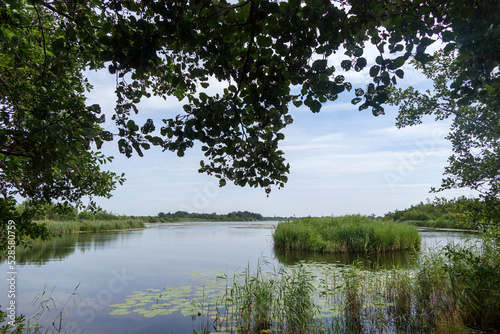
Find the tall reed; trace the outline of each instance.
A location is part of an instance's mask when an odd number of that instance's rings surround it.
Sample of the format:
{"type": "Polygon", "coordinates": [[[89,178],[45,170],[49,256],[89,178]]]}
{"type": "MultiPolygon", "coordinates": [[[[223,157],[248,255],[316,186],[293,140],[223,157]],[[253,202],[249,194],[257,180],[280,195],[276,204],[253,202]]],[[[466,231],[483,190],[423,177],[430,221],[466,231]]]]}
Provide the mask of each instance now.
{"type": "Polygon", "coordinates": [[[116,220],[94,221],[60,221],[45,220],[37,222],[40,224],[44,224],[50,232],[58,234],[74,233],[85,232],[95,232],[124,229],[143,228],[145,227],[144,222],[140,220],[116,220]]]}
{"type": "Polygon", "coordinates": [[[414,280],[410,275],[411,273],[407,270],[393,270],[389,272],[385,292],[386,290],[386,300],[388,304],[388,313],[395,326],[397,332],[401,332],[408,333],[412,332],[415,321],[415,317],[418,317],[414,310],[415,299],[414,298],[414,280]]]}
{"type": "MultiPolygon", "coordinates": [[[[215,307],[217,313],[214,317],[218,330],[234,333],[259,333],[276,332],[293,334],[298,333],[324,333],[324,329],[318,320],[319,310],[313,298],[314,287],[311,282],[311,276],[299,267],[291,271],[283,266],[273,272],[264,274],[260,265],[255,272],[251,272],[249,268],[240,274],[234,274],[232,284],[227,276],[219,277],[228,280],[225,293],[216,300],[215,307]]],[[[205,313],[209,314],[207,307],[202,307],[205,313]]],[[[201,332],[206,332],[208,328],[203,328],[201,332]]]]}
{"type": "Polygon", "coordinates": [[[356,215],[338,217],[306,218],[289,222],[280,222],[273,233],[274,242],[276,247],[284,249],[309,250],[323,252],[380,252],[411,249],[419,249],[421,241],[417,228],[406,224],[378,220],[374,218],[356,215]]]}
{"type": "Polygon", "coordinates": [[[361,278],[355,266],[343,271],[343,276],[345,284],[344,295],[344,301],[345,327],[349,334],[363,333],[362,315],[363,301],[361,287],[361,278]]]}

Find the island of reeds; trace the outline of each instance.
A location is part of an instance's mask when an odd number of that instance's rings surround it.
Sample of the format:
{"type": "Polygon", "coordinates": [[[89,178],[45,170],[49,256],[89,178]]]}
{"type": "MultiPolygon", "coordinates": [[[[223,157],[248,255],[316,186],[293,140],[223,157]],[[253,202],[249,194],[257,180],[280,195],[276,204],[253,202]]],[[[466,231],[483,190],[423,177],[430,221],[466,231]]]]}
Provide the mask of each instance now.
{"type": "Polygon", "coordinates": [[[342,252],[378,252],[419,249],[421,241],[417,228],[411,225],[389,221],[383,221],[372,217],[357,215],[349,215],[338,217],[309,217],[287,222],[280,222],[275,229],[273,236],[275,247],[283,249],[304,250],[335,253],[342,252]]]}

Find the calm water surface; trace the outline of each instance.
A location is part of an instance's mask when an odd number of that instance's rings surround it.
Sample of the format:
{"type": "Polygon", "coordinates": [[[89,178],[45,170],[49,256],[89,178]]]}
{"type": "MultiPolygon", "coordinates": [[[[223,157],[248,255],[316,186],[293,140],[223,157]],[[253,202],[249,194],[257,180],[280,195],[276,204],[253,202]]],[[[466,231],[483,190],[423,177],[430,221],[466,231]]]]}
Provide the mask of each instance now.
{"type": "MultiPolygon", "coordinates": [[[[19,250],[17,254],[18,263],[17,267],[16,300],[18,314],[32,315],[36,312],[39,303],[32,303],[43,292],[58,302],[55,309],[59,310],[70,299],[67,308],[69,316],[63,315],[63,332],[82,333],[190,333],[197,328],[190,317],[177,314],[147,318],[141,315],[111,316],[112,304],[120,303],[134,291],[142,291],[170,286],[175,287],[200,284],[194,278],[198,272],[208,273],[241,271],[248,267],[253,268],[263,259],[276,267],[302,260],[351,263],[356,259],[365,260],[357,255],[345,255],[339,256],[280,252],[273,249],[272,234],[274,226],[279,222],[218,222],[150,224],[147,229],[137,230],[69,235],[36,245],[30,252],[19,250]],[[70,300],[71,293],[76,289],[77,296],[70,300]]],[[[445,246],[448,241],[459,242],[464,233],[422,230],[423,249],[445,246]]],[[[381,267],[392,265],[404,265],[408,263],[409,253],[398,253],[370,259],[371,263],[381,267]]],[[[8,302],[7,264],[0,263],[0,272],[5,278],[0,281],[0,304],[4,310],[8,302]]],[[[46,313],[41,323],[50,326],[49,332],[56,332],[56,327],[50,325],[58,313],[46,313]]]]}

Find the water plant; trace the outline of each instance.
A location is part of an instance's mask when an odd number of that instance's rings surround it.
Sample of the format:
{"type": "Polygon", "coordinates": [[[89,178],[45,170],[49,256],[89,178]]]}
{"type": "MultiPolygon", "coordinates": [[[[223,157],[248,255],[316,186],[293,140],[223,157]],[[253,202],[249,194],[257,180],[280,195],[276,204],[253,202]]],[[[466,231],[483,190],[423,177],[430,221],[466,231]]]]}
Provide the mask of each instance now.
{"type": "Polygon", "coordinates": [[[307,250],[322,252],[380,252],[413,249],[419,249],[421,240],[417,228],[406,224],[396,223],[359,215],[350,215],[341,217],[305,218],[291,222],[282,222],[277,225],[273,235],[275,247],[284,249],[307,250]]]}
{"type": "MultiPolygon", "coordinates": [[[[317,319],[319,315],[319,310],[313,298],[314,287],[311,281],[312,277],[300,267],[289,270],[283,266],[265,274],[262,266],[257,266],[256,271],[252,272],[248,267],[243,273],[233,276],[232,283],[227,283],[225,291],[221,298],[224,302],[223,307],[217,307],[218,313],[214,319],[221,319],[219,326],[224,325],[227,331],[239,333],[264,333],[273,332],[290,333],[315,332],[314,328],[320,328],[317,319]]],[[[221,278],[228,280],[226,276],[221,278]]]]}
{"type": "Polygon", "coordinates": [[[345,285],[344,292],[344,301],[345,327],[349,333],[363,333],[362,314],[362,310],[363,304],[361,288],[361,278],[355,267],[342,271],[345,285]]]}
{"type": "Polygon", "coordinates": [[[454,313],[446,312],[440,315],[450,323],[461,323],[467,326],[481,329],[500,328],[500,226],[491,226],[481,234],[480,238],[465,245],[448,244],[444,249],[443,257],[445,264],[442,269],[449,278],[448,290],[440,296],[440,300],[446,300],[455,307],[448,308],[454,313]]]}
{"type": "Polygon", "coordinates": [[[79,284],[70,292],[66,292],[65,299],[61,300],[52,296],[55,290],[55,286],[48,292],[45,286],[43,291],[34,298],[32,305],[38,307],[34,314],[28,317],[24,315],[16,316],[14,321],[5,321],[5,313],[0,311],[0,334],[19,334],[23,333],[27,334],[50,333],[63,333],[67,332],[63,326],[64,320],[63,313],[69,315],[68,309],[72,309],[72,305],[76,304],[78,295],[76,292],[80,284],[79,284]]]}

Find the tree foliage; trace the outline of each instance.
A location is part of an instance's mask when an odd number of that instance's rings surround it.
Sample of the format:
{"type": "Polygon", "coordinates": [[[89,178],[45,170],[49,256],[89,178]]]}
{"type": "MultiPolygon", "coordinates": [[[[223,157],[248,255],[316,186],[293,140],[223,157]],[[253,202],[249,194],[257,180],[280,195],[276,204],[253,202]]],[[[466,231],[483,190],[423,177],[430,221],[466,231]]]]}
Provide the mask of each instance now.
{"type": "Polygon", "coordinates": [[[292,0],[279,2],[267,0],[213,1],[206,0],[138,1],[97,0],[89,1],[6,0],[0,4],[0,92],[1,104],[0,160],[3,201],[5,208],[15,193],[34,200],[78,201],[84,196],[108,196],[121,177],[101,170],[99,165],[108,159],[96,151],[104,141],[117,140],[120,153],[130,156],[156,146],[182,155],[198,140],[206,158],[201,164],[200,172],[219,177],[221,187],[229,181],[241,186],[263,187],[267,192],[286,183],[289,167],[278,144],[284,137],[282,130],[293,121],[289,113],[289,105],[305,105],[313,112],[319,112],[323,103],[336,100],[341,93],[353,91],[360,110],[371,108],[373,115],[380,115],[388,98],[387,88],[405,75],[402,66],[413,56],[420,64],[431,60],[426,48],[439,39],[446,45],[446,50],[459,50],[456,63],[457,74],[451,88],[462,106],[471,105],[479,93],[482,102],[494,98],[499,81],[491,76],[498,68],[499,2],[491,0],[404,1],[400,0],[292,0]],[[113,119],[118,127],[117,134],[104,131],[99,125],[103,121],[98,105],[87,105],[84,95],[90,88],[83,74],[84,69],[93,70],[106,69],[116,76],[116,101],[113,119]],[[163,97],[173,96],[183,101],[184,106],[177,116],[156,124],[151,120],[137,124],[138,102],[153,95],[163,97]],[[375,44],[380,53],[368,71],[374,82],[365,87],[355,87],[336,70],[361,71],[372,61],[364,53],[366,44],[375,44]],[[225,88],[217,93],[209,93],[210,79],[224,83],[225,88]]]}
{"type": "Polygon", "coordinates": [[[2,214],[2,233],[9,219],[16,221],[17,235],[48,236],[38,226],[29,223],[36,212],[44,203],[57,200],[67,203],[78,202],[85,196],[108,196],[116,182],[122,182],[122,177],[100,169],[100,165],[111,159],[89,149],[92,142],[98,145],[109,136],[98,126],[103,120],[98,105],[87,105],[84,93],[91,88],[82,74],[89,58],[84,47],[79,46],[76,40],[71,40],[63,30],[61,20],[38,4],[14,1],[9,3],[2,3],[0,7],[0,131],[0,183],[2,196],[0,203],[2,214]],[[19,195],[32,201],[32,210],[18,214],[13,209],[15,204],[14,195],[19,195]]]}
{"type": "Polygon", "coordinates": [[[470,228],[479,230],[483,230],[493,225],[500,225],[500,203],[498,199],[490,197],[478,198],[469,198],[462,196],[454,199],[436,198],[432,201],[429,200],[425,203],[421,202],[416,205],[412,205],[408,208],[403,210],[396,210],[393,212],[389,212],[384,215],[384,220],[392,220],[400,222],[404,222],[423,227],[442,228],[470,228]]]}
{"type": "Polygon", "coordinates": [[[426,203],[421,202],[415,205],[411,205],[409,208],[402,210],[397,210],[394,212],[389,212],[384,215],[384,219],[385,219],[403,222],[406,221],[421,221],[438,220],[450,213],[452,206],[447,203],[435,201],[430,203],[429,199],[426,203]]]}
{"type": "Polygon", "coordinates": [[[442,51],[435,54],[433,61],[428,63],[424,66],[416,62],[414,64],[429,78],[433,80],[434,86],[433,91],[420,92],[411,87],[405,90],[399,89],[393,91],[391,102],[399,106],[399,114],[397,118],[397,127],[404,127],[421,123],[424,115],[433,115],[438,120],[451,119],[450,131],[446,138],[451,141],[453,154],[448,160],[449,164],[445,169],[441,187],[432,191],[456,188],[469,188],[480,192],[481,201],[466,201],[464,205],[460,205],[459,211],[465,210],[465,206],[471,207],[465,211],[483,211],[483,217],[477,220],[499,221],[500,215],[493,219],[492,212],[500,212],[500,124],[499,87],[491,83],[499,78],[499,72],[492,73],[490,82],[484,84],[484,91],[480,91],[465,105],[461,103],[461,97],[456,95],[452,87],[455,80],[461,74],[456,70],[457,54],[442,51]],[[478,207],[472,209],[473,204],[478,207]]]}
{"type": "Polygon", "coordinates": [[[247,211],[239,211],[231,212],[227,214],[207,213],[189,213],[185,211],[178,211],[174,213],[167,213],[161,212],[155,217],[148,217],[150,222],[158,222],[187,221],[223,221],[261,221],[265,218],[260,214],[247,211]]]}

